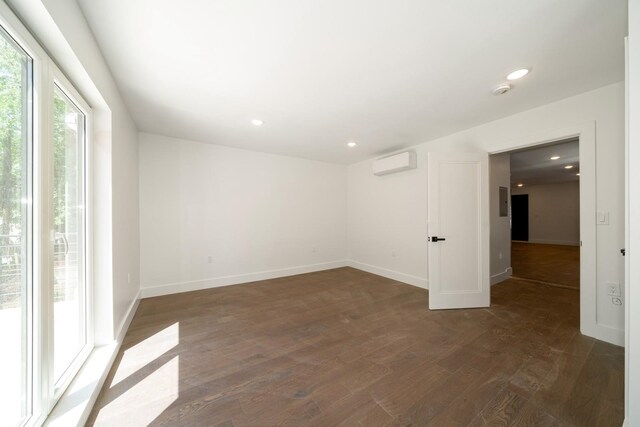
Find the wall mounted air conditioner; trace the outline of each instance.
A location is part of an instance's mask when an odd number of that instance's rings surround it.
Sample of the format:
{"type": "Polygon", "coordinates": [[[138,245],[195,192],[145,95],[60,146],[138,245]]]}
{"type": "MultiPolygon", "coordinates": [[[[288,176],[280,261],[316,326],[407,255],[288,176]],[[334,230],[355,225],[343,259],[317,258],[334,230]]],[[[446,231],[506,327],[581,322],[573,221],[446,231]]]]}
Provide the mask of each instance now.
{"type": "Polygon", "coordinates": [[[378,176],[417,168],[417,162],[416,153],[413,151],[407,151],[378,159],[373,162],[373,174],[378,176]]]}

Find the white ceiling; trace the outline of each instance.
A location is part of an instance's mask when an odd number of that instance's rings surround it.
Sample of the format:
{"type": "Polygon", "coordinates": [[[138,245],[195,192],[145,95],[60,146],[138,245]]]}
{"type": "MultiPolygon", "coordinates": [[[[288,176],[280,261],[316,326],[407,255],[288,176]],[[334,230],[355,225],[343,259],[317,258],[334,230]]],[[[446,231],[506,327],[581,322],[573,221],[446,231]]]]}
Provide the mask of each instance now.
{"type": "Polygon", "coordinates": [[[579,172],[579,143],[577,138],[566,142],[523,150],[511,153],[510,157],[511,167],[511,184],[514,188],[519,182],[526,186],[573,181],[579,181],[579,177],[575,174],[579,172]],[[574,168],[568,170],[563,167],[571,164],[574,168]],[[559,160],[549,160],[553,156],[560,156],[559,160]]]}
{"type": "Polygon", "coordinates": [[[282,0],[274,2],[255,0],[112,0],[108,1],[78,0],[83,10],[139,129],[143,131],[237,147],[346,164],[426,141],[624,79],[623,38],[626,34],[627,0],[396,0],[282,0]],[[511,93],[497,97],[490,92],[509,72],[525,66],[533,71],[515,84],[511,93]],[[254,117],[266,122],[260,129],[249,124],[254,117]],[[348,150],[345,143],[354,139],[359,146],[348,150]]]}

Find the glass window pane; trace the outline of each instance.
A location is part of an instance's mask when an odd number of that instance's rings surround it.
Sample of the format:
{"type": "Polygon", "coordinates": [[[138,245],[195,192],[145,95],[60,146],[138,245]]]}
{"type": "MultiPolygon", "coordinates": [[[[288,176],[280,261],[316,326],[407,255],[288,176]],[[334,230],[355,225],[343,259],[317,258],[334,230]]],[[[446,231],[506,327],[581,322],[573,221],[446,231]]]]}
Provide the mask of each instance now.
{"type": "Polygon", "coordinates": [[[31,267],[31,213],[29,201],[31,196],[30,188],[31,102],[31,80],[32,60],[1,27],[0,30],[0,341],[2,345],[0,352],[0,424],[10,426],[20,425],[31,413],[31,359],[32,351],[31,338],[32,334],[31,309],[32,280],[31,267]]]}
{"type": "Polygon", "coordinates": [[[54,268],[53,301],[54,309],[54,379],[56,384],[72,364],[87,342],[86,335],[85,249],[85,239],[84,180],[85,116],[57,85],[54,91],[53,138],[53,182],[54,268]]]}

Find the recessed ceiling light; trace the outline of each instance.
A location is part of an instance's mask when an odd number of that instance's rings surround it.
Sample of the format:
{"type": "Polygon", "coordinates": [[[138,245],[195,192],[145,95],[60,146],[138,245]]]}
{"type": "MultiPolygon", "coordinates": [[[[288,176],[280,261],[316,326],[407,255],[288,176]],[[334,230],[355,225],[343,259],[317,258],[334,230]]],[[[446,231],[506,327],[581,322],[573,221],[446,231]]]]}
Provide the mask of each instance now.
{"type": "Polygon", "coordinates": [[[352,141],[351,141],[347,143],[347,146],[351,148],[355,147],[357,144],[356,142],[352,141]]]}
{"type": "Polygon", "coordinates": [[[575,166],[571,165],[567,165],[563,167],[566,169],[571,169],[575,166]]]}
{"type": "Polygon", "coordinates": [[[560,156],[554,156],[550,157],[550,160],[556,160],[560,159],[560,156]]]}
{"type": "Polygon", "coordinates": [[[516,187],[522,187],[525,185],[521,183],[520,183],[516,185],[518,186],[516,187]]]}
{"type": "Polygon", "coordinates": [[[254,119],[250,122],[255,126],[261,126],[265,123],[262,120],[258,119],[254,119]]]}
{"type": "Polygon", "coordinates": [[[580,173],[576,173],[576,176],[580,176],[580,173]]]}
{"type": "Polygon", "coordinates": [[[507,75],[507,79],[510,80],[515,80],[519,79],[523,77],[529,73],[529,69],[520,69],[514,71],[507,75]]]}

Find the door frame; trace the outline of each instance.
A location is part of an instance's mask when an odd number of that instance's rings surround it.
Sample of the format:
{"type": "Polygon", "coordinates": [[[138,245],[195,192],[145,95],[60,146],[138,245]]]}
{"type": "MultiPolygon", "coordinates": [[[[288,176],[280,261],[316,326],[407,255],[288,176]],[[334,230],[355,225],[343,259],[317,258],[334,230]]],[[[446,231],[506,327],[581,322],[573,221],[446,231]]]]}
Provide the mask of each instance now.
{"type": "Polygon", "coordinates": [[[510,139],[497,143],[491,147],[486,147],[490,155],[504,153],[516,150],[549,144],[576,137],[579,137],[580,179],[580,237],[581,241],[580,270],[580,330],[582,334],[610,342],[621,343],[625,337],[622,331],[597,323],[597,255],[596,206],[597,197],[596,176],[596,121],[587,121],[559,129],[543,131],[539,133],[510,139]]]}

